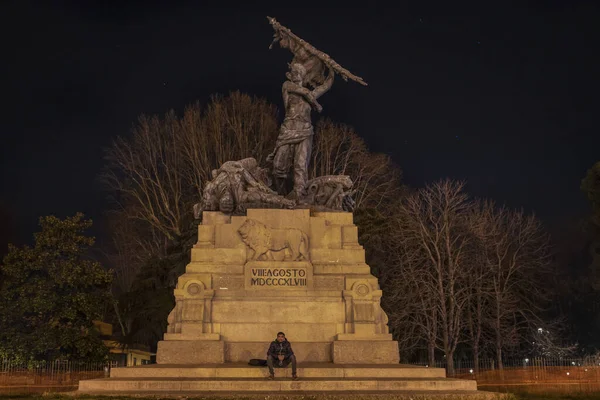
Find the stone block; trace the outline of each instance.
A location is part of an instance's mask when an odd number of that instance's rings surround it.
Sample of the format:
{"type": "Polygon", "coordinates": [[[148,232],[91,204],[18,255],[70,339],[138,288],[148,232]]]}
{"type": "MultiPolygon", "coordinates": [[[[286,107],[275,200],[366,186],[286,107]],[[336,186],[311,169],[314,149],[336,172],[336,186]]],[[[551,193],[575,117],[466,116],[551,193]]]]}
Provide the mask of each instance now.
{"type": "MultiPolygon", "coordinates": [[[[335,299],[331,298],[321,300],[312,296],[307,296],[303,299],[294,297],[290,298],[280,298],[254,299],[246,297],[242,299],[212,301],[212,321],[216,323],[243,323],[250,324],[271,323],[276,324],[280,323],[297,324],[311,323],[320,324],[333,324],[343,322],[345,317],[342,298],[335,299]]],[[[265,331],[269,338],[274,338],[276,332],[265,331]]],[[[289,334],[293,334],[296,329],[291,329],[289,334]]]]}
{"type": "MultiPolygon", "coordinates": [[[[266,346],[255,352],[250,352],[239,362],[227,362],[223,364],[208,364],[200,366],[170,365],[157,364],[129,367],[112,368],[110,372],[111,378],[174,378],[179,379],[202,378],[255,378],[265,378],[268,374],[268,369],[248,366],[247,357],[264,359],[266,346]]],[[[298,375],[302,378],[326,378],[340,379],[345,378],[378,379],[419,378],[423,379],[445,378],[445,368],[428,368],[410,365],[395,364],[391,365],[336,365],[329,362],[313,362],[304,360],[298,362],[298,375]]],[[[291,367],[277,369],[277,377],[291,377],[291,367]]],[[[330,349],[330,343],[321,343],[323,354],[327,353],[330,349]]],[[[226,344],[226,355],[229,345],[237,346],[241,344],[226,344]]],[[[305,349],[300,349],[302,353],[308,354],[305,349]]],[[[247,343],[248,347],[257,344],[247,343]]]]}
{"type": "Polygon", "coordinates": [[[246,261],[246,248],[241,242],[239,247],[231,248],[191,248],[191,259],[192,263],[230,264],[244,265],[246,261]]]}
{"type": "Polygon", "coordinates": [[[364,249],[360,248],[343,249],[339,248],[311,248],[311,260],[313,263],[334,264],[356,264],[365,262],[365,254],[364,249]]]}
{"type": "Polygon", "coordinates": [[[337,324],[333,323],[300,323],[267,322],[263,323],[220,323],[220,333],[223,340],[230,342],[271,342],[278,331],[283,331],[292,343],[301,342],[320,342],[333,341],[337,332],[337,324]]]}
{"type": "Polygon", "coordinates": [[[355,333],[350,333],[348,334],[339,334],[336,336],[336,340],[341,341],[381,341],[392,341],[392,334],[373,334],[363,335],[355,333]]]}
{"type": "Polygon", "coordinates": [[[198,237],[197,242],[194,247],[204,248],[209,247],[214,247],[215,243],[215,225],[198,225],[198,237]]]}
{"type": "Polygon", "coordinates": [[[304,209],[287,210],[283,209],[249,209],[247,212],[247,218],[259,221],[271,228],[280,229],[285,229],[290,228],[299,229],[303,232],[308,234],[310,231],[310,209],[304,209]]]}
{"type": "Polygon", "coordinates": [[[399,354],[398,343],[395,341],[370,341],[366,340],[352,341],[344,340],[342,341],[334,341],[332,345],[333,361],[336,364],[399,364],[399,354]]]}
{"type": "MultiPolygon", "coordinates": [[[[270,340],[265,342],[226,342],[225,349],[225,358],[226,362],[247,362],[251,359],[266,359],[266,353],[270,344],[270,340]]],[[[292,342],[292,348],[296,356],[298,363],[313,362],[331,362],[331,342],[292,342]]]]}
{"type": "Polygon", "coordinates": [[[216,225],[227,224],[231,222],[231,216],[217,211],[204,211],[202,217],[202,225],[216,225]]]}
{"type": "Polygon", "coordinates": [[[358,240],[358,227],[351,225],[347,225],[342,227],[342,246],[345,248],[349,248],[360,247],[358,240]]]}
{"type": "Polygon", "coordinates": [[[243,264],[233,264],[205,263],[194,262],[186,265],[186,273],[209,273],[217,276],[238,275],[243,279],[244,268],[243,264]]]}
{"type": "Polygon", "coordinates": [[[289,368],[283,371],[276,371],[276,378],[274,381],[252,378],[209,378],[203,379],[147,378],[143,379],[129,378],[82,380],[79,384],[79,393],[110,393],[127,392],[168,393],[172,396],[177,393],[188,395],[192,393],[204,396],[208,392],[264,392],[275,393],[279,392],[304,394],[309,393],[314,394],[325,392],[337,392],[388,393],[395,390],[398,394],[411,395],[416,391],[421,392],[445,394],[444,398],[454,398],[457,391],[461,391],[460,396],[471,399],[499,399],[496,393],[476,392],[476,380],[442,379],[438,378],[420,379],[411,378],[397,379],[321,378],[305,378],[298,381],[281,378],[288,375],[289,368]],[[286,371],[283,375],[277,373],[286,371]]]}
{"type": "Polygon", "coordinates": [[[182,340],[173,340],[167,341],[163,340],[158,342],[157,355],[157,364],[197,364],[224,363],[225,345],[224,341],[210,340],[203,341],[201,340],[188,341],[182,340]]]}
{"type": "Polygon", "coordinates": [[[340,291],[344,290],[345,280],[344,276],[314,276],[313,278],[314,282],[314,286],[313,286],[315,290],[335,290],[340,291]]]}
{"type": "Polygon", "coordinates": [[[246,219],[245,217],[233,217],[230,224],[222,225],[217,226],[215,230],[215,246],[223,248],[245,247],[242,242],[241,238],[239,235],[238,230],[242,224],[246,219]]]}
{"type": "Polygon", "coordinates": [[[326,220],[328,224],[333,225],[353,225],[353,214],[349,212],[325,212],[313,211],[313,218],[321,218],[326,220]]]}
{"type": "Polygon", "coordinates": [[[329,226],[325,233],[322,239],[321,248],[328,249],[342,249],[342,227],[338,225],[332,225],[334,226],[329,226]]]}
{"type": "Polygon", "coordinates": [[[220,340],[220,335],[217,333],[164,333],[164,340],[167,341],[177,340],[182,341],[216,341],[220,340]]]}
{"type": "Polygon", "coordinates": [[[365,277],[370,277],[370,268],[367,264],[363,263],[343,264],[336,264],[329,262],[324,262],[319,264],[315,263],[314,262],[313,269],[315,275],[326,275],[333,274],[338,275],[342,274],[349,275],[347,274],[358,275],[365,275],[365,277]]]}

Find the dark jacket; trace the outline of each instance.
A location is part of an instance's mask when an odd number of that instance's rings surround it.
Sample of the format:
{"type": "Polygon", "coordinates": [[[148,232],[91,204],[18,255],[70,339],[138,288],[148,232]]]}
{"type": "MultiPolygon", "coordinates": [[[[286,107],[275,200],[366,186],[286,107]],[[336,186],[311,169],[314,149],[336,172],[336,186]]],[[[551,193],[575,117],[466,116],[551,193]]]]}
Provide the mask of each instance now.
{"type": "Polygon", "coordinates": [[[294,354],[290,343],[286,338],[283,342],[279,342],[275,340],[271,343],[266,356],[271,356],[276,357],[280,354],[283,354],[286,358],[294,354]]]}

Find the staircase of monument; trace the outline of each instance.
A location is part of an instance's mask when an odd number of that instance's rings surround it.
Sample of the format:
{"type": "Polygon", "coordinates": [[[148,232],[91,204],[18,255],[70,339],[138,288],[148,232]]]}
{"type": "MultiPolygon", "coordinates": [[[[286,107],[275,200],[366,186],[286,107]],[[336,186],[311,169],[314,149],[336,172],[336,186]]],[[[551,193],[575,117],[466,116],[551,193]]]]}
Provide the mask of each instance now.
{"type": "Polygon", "coordinates": [[[110,378],[81,381],[79,385],[79,392],[99,394],[104,393],[176,393],[237,392],[277,392],[281,393],[294,392],[302,393],[313,392],[358,392],[363,393],[414,392],[477,393],[476,381],[445,378],[445,369],[396,364],[384,365],[341,365],[330,363],[303,363],[298,366],[297,374],[300,380],[292,380],[291,368],[275,368],[275,380],[268,380],[268,367],[251,367],[244,363],[224,363],[226,364],[178,365],[164,365],[160,364],[111,369],[110,378]]]}

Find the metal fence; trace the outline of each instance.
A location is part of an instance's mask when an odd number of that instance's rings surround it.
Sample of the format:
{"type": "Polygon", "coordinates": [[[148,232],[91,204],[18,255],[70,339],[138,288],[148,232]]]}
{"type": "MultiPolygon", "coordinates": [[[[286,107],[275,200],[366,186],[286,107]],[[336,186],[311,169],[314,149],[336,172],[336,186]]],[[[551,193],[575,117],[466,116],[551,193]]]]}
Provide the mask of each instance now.
{"type": "Polygon", "coordinates": [[[44,361],[17,362],[13,360],[0,359],[0,393],[7,394],[70,391],[77,389],[80,380],[100,378],[108,376],[110,368],[117,365],[115,363],[70,361],[66,360],[44,361]]]}
{"type": "MultiPolygon", "coordinates": [[[[503,360],[503,368],[498,368],[498,363],[492,359],[481,359],[477,368],[472,360],[456,360],[454,364],[454,372],[447,374],[448,377],[477,380],[478,388],[485,390],[508,392],[600,392],[600,358],[523,358],[503,360]]],[[[431,367],[446,368],[448,364],[444,361],[436,361],[435,365],[429,365],[425,362],[416,362],[412,364],[431,367]]]]}
{"type": "MultiPolygon", "coordinates": [[[[494,359],[481,359],[477,369],[472,360],[456,360],[454,372],[447,377],[477,380],[478,387],[483,390],[506,392],[600,392],[600,358],[526,358],[503,360],[503,368],[499,369],[494,359]]],[[[0,358],[0,393],[7,394],[69,391],[77,389],[80,380],[93,379],[107,377],[111,367],[122,366],[117,362],[84,362],[63,360],[31,362],[17,362],[0,358]]],[[[430,365],[425,362],[414,362],[410,364],[431,367],[446,368],[446,362],[442,360],[430,365]]]]}

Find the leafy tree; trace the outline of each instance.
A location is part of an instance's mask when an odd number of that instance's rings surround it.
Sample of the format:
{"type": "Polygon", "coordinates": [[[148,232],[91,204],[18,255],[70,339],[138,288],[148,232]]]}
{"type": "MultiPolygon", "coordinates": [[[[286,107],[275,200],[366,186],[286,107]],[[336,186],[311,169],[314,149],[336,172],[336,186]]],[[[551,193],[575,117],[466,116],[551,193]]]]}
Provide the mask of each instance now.
{"type": "Polygon", "coordinates": [[[591,220],[593,227],[591,230],[593,237],[589,250],[589,254],[592,260],[589,268],[593,271],[594,277],[594,290],[600,290],[600,162],[598,162],[588,171],[586,176],[582,181],[581,189],[585,192],[592,207],[592,215],[591,220]]]}
{"type": "Polygon", "coordinates": [[[557,299],[554,304],[556,314],[565,318],[564,328],[568,331],[570,341],[578,343],[581,351],[588,353],[597,351],[600,347],[600,298],[598,291],[594,290],[595,272],[592,266],[593,232],[589,218],[584,219],[574,218],[569,220],[561,221],[554,228],[552,232],[554,260],[556,271],[553,288],[557,299]]]}
{"type": "Polygon", "coordinates": [[[117,322],[121,329],[121,335],[119,339],[122,345],[129,346],[136,344],[146,344],[155,350],[156,343],[160,340],[167,327],[167,319],[168,315],[175,305],[173,293],[178,277],[185,272],[185,267],[190,261],[190,250],[197,239],[198,225],[199,221],[192,221],[183,231],[183,235],[168,248],[164,256],[153,256],[142,264],[129,290],[116,294],[114,303],[117,322]]]}
{"type": "Polygon", "coordinates": [[[571,291],[572,303],[569,304],[574,311],[568,314],[572,322],[576,327],[574,334],[588,350],[598,350],[600,343],[597,338],[600,330],[600,162],[596,162],[587,172],[581,183],[581,189],[587,197],[592,209],[591,217],[582,225],[579,236],[577,251],[567,255],[564,261],[577,266],[582,266],[585,270],[571,281],[571,291]]]}
{"type": "Polygon", "coordinates": [[[99,318],[109,294],[113,273],[105,271],[99,263],[88,258],[85,253],[94,243],[94,239],[84,234],[93,221],[84,219],[83,214],[79,213],[63,220],[53,216],[40,217],[41,231],[34,235],[36,245],[19,248],[11,244],[0,268],[2,279],[0,286],[0,355],[25,359],[54,359],[60,357],[75,359],[102,359],[107,351],[94,328],[92,321],[99,318]]]}
{"type": "Polygon", "coordinates": [[[596,162],[588,171],[585,177],[582,181],[581,186],[582,191],[585,193],[592,207],[593,216],[592,220],[598,229],[600,229],[600,162],[596,162]]]}

